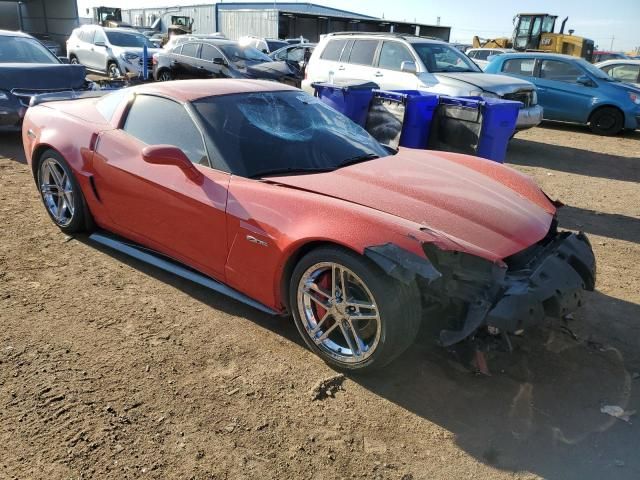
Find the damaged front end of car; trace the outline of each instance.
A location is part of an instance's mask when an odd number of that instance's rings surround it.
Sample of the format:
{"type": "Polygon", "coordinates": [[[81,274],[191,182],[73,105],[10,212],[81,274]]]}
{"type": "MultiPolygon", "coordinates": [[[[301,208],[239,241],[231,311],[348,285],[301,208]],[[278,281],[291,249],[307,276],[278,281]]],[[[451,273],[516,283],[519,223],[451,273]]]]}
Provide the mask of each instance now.
{"type": "Polygon", "coordinates": [[[427,305],[438,304],[456,313],[453,325],[440,331],[439,342],[443,347],[450,347],[464,340],[474,339],[481,331],[493,335],[515,333],[541,323],[548,317],[563,318],[582,305],[584,291],[595,289],[596,262],[589,240],[583,233],[558,232],[555,219],[545,238],[525,249],[497,263],[460,251],[442,249],[433,243],[422,244],[427,259],[405,251],[392,244],[368,247],[364,253],[388,274],[403,282],[417,281],[427,305]]]}

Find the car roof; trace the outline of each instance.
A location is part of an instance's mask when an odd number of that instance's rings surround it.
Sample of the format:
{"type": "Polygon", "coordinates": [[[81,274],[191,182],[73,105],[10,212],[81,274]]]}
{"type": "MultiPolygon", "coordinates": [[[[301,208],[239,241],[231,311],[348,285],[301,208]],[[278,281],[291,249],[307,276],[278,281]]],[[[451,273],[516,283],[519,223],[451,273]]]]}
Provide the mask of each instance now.
{"type": "Polygon", "coordinates": [[[216,79],[215,81],[203,79],[195,80],[184,80],[164,82],[158,82],[141,85],[132,88],[133,92],[141,94],[152,94],[171,97],[177,100],[185,102],[213,96],[219,96],[233,94],[284,91],[300,91],[297,88],[280,83],[264,80],[232,79],[216,79]]]}
{"type": "Polygon", "coordinates": [[[627,59],[622,58],[618,59],[613,59],[600,62],[596,64],[597,67],[606,66],[614,64],[619,65],[623,64],[626,65],[640,65],[640,60],[632,59],[627,59]]]}
{"type": "Polygon", "coordinates": [[[0,30],[0,36],[7,36],[18,37],[29,38],[33,38],[32,36],[24,32],[18,31],[4,30],[0,30]]]}
{"type": "Polygon", "coordinates": [[[326,35],[327,38],[346,37],[344,38],[355,37],[364,37],[393,39],[404,40],[410,43],[424,43],[445,44],[449,43],[438,39],[417,36],[409,34],[403,34],[392,32],[351,32],[338,32],[330,33],[326,35]]]}
{"type": "Polygon", "coordinates": [[[525,58],[556,59],[563,59],[567,60],[576,61],[584,60],[583,58],[562,54],[539,52],[514,52],[512,53],[505,53],[499,56],[500,60],[506,60],[510,58],[525,58]]]}

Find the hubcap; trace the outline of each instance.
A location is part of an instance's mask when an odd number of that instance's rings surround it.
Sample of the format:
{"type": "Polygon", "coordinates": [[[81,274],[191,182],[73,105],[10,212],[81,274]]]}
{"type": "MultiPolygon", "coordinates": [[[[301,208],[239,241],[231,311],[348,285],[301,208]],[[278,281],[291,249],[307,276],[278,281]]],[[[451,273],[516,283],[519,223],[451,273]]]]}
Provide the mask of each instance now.
{"type": "Polygon", "coordinates": [[[171,80],[171,77],[169,73],[167,72],[162,72],[160,76],[161,81],[167,81],[171,80]]]}
{"type": "Polygon", "coordinates": [[[314,343],[324,352],[337,361],[352,364],[362,362],[372,355],[379,343],[381,332],[381,322],[377,305],[370,291],[365,284],[355,273],[343,266],[332,262],[323,262],[310,267],[304,274],[299,283],[297,297],[298,307],[305,330],[314,343]]]}
{"type": "Polygon", "coordinates": [[[611,115],[607,115],[600,117],[600,118],[598,122],[598,127],[602,129],[609,129],[613,127],[615,123],[615,118],[611,115]]]}
{"type": "Polygon", "coordinates": [[[41,164],[39,172],[39,184],[45,206],[58,225],[63,227],[69,225],[73,219],[74,211],[74,196],[71,180],[62,167],[54,158],[47,158],[41,164]]]}

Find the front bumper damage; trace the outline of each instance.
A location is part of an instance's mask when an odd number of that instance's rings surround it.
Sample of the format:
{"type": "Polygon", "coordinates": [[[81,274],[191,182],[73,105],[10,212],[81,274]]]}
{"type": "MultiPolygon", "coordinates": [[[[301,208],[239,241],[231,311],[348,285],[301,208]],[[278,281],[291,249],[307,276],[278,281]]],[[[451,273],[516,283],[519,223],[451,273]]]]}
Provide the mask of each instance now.
{"type": "Polygon", "coordinates": [[[596,261],[589,241],[583,233],[556,232],[555,224],[543,240],[504,260],[503,266],[463,252],[442,250],[433,244],[425,244],[424,249],[429,261],[407,252],[391,244],[369,247],[364,253],[390,275],[404,282],[418,280],[427,303],[455,306],[458,313],[454,328],[441,330],[440,342],[443,346],[448,347],[472,337],[480,330],[490,328],[492,332],[513,333],[541,323],[548,317],[562,318],[582,306],[584,290],[594,290],[596,271],[596,261]]]}

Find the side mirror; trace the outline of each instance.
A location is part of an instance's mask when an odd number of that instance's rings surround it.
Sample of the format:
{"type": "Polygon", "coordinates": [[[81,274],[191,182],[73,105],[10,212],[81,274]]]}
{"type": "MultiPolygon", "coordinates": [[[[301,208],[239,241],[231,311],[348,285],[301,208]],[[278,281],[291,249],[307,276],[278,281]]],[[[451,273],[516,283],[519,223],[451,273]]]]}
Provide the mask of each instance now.
{"type": "Polygon", "coordinates": [[[590,78],[586,75],[580,75],[576,80],[577,83],[588,87],[592,87],[595,85],[594,84],[590,78]]]}
{"type": "Polygon", "coordinates": [[[162,165],[172,165],[181,169],[188,178],[197,183],[201,183],[203,178],[202,172],[198,171],[182,150],[172,145],[149,145],[142,150],[142,156],[144,161],[151,164],[162,165]]]}
{"type": "Polygon", "coordinates": [[[220,65],[226,65],[224,58],[220,57],[215,57],[217,58],[213,58],[213,64],[220,65]]]}
{"type": "Polygon", "coordinates": [[[401,63],[401,67],[400,69],[402,72],[415,74],[416,72],[417,74],[417,67],[415,62],[411,61],[404,61],[401,63]]]}
{"type": "Polygon", "coordinates": [[[64,64],[69,64],[70,62],[70,61],[67,57],[59,56],[58,59],[64,64]]]}

